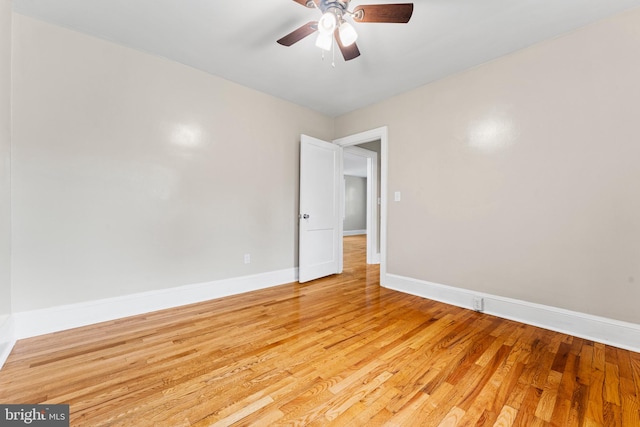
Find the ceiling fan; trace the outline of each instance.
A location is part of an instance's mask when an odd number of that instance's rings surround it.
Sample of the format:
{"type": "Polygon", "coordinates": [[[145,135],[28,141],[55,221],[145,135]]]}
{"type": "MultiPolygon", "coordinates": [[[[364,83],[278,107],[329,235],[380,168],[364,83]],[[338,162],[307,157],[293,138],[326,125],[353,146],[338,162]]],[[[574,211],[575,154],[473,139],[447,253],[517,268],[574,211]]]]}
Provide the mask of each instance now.
{"type": "Polygon", "coordinates": [[[280,45],[289,46],[318,31],[316,46],[327,51],[331,50],[334,37],[346,62],[361,55],[356,43],[357,34],[354,28],[345,18],[350,17],[354,22],[387,23],[407,23],[411,18],[413,11],[413,3],[361,5],[350,11],[349,6],[350,0],[293,0],[306,7],[319,9],[323,16],[317,21],[310,21],[277,41],[280,45]]]}

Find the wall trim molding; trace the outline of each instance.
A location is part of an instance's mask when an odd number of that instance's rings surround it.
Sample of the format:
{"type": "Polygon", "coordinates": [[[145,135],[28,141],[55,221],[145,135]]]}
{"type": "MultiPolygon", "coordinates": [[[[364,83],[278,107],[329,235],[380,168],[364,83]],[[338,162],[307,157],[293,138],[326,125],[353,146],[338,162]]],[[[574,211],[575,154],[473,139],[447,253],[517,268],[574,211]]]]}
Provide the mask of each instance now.
{"type": "Polygon", "coordinates": [[[14,320],[12,316],[8,316],[8,317],[0,326],[0,369],[3,367],[16,342],[14,323],[14,320]]]}
{"type": "MultiPolygon", "coordinates": [[[[145,313],[191,304],[285,284],[297,281],[297,267],[272,272],[183,286],[117,297],[24,312],[14,313],[0,327],[0,369],[4,365],[17,340],[145,313]]],[[[383,287],[472,310],[473,297],[482,297],[484,301],[484,313],[567,334],[640,353],[640,325],[568,310],[449,286],[392,274],[385,274],[383,287]]]]}
{"type": "Polygon", "coordinates": [[[117,319],[210,300],[271,287],[298,281],[298,268],[292,268],[283,270],[183,286],[73,304],[28,311],[14,313],[15,330],[14,336],[17,340],[117,319]]]}
{"type": "Polygon", "coordinates": [[[562,333],[571,335],[609,345],[636,352],[640,352],[640,325],[617,320],[540,304],[473,291],[392,274],[386,274],[383,287],[468,309],[473,309],[473,297],[482,297],[484,301],[484,313],[562,333]]]}
{"type": "Polygon", "coordinates": [[[365,235],[367,234],[367,230],[343,230],[343,236],[363,235],[365,235]]]}

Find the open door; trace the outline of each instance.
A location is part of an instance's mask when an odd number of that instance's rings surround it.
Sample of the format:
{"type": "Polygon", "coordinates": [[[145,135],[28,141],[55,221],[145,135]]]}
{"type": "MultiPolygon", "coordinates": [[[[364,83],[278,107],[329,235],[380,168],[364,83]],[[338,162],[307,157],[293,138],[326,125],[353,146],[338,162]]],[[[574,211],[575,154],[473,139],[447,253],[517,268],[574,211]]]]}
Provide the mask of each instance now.
{"type": "Polygon", "coordinates": [[[299,241],[299,282],[303,283],[318,278],[342,272],[342,218],[340,209],[342,161],[342,150],[340,146],[304,135],[301,138],[300,163],[300,182],[299,241]]]}

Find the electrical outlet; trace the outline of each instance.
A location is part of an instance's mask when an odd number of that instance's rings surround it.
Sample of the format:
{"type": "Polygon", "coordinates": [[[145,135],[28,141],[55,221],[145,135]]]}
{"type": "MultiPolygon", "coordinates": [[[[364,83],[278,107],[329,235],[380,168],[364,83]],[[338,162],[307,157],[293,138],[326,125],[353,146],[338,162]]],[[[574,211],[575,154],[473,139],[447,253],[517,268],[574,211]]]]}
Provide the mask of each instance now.
{"type": "Polygon", "coordinates": [[[478,311],[480,312],[484,310],[484,301],[482,297],[473,297],[472,303],[473,309],[473,310],[478,311]]]}
{"type": "Polygon", "coordinates": [[[249,254],[244,254],[244,262],[245,264],[249,264],[251,261],[251,255],[249,254]]]}

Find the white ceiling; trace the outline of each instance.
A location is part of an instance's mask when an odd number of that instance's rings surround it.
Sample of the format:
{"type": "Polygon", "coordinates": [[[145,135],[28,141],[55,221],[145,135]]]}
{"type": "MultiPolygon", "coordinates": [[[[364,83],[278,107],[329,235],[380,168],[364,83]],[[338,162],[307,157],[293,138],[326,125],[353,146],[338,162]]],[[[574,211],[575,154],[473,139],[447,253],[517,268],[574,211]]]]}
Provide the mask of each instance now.
{"type": "MultiPolygon", "coordinates": [[[[311,36],[288,48],[277,44],[276,40],[305,23],[319,18],[320,13],[288,0],[13,0],[14,11],[170,59],[335,117],[553,37],[630,8],[640,6],[640,0],[416,0],[413,16],[408,24],[355,23],[359,35],[358,44],[362,56],[346,63],[337,51],[333,69],[330,54],[323,59],[311,36]]],[[[411,0],[352,0],[350,9],[360,4],[399,3],[411,0]]]]}

